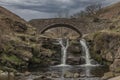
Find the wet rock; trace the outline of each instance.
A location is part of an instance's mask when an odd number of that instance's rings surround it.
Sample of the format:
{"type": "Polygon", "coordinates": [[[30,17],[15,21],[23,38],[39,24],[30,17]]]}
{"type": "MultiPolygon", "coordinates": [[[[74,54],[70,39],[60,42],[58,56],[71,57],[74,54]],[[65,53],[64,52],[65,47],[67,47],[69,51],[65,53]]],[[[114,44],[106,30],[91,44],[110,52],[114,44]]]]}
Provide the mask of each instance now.
{"type": "MultiPolygon", "coordinates": [[[[44,74],[47,76],[51,76],[53,72],[49,72],[49,71],[44,74]]],[[[41,75],[43,74],[42,72],[41,75]]]]}
{"type": "Polygon", "coordinates": [[[24,76],[24,74],[22,73],[17,72],[16,74],[15,72],[15,76],[24,76]]]}
{"type": "Polygon", "coordinates": [[[79,65],[80,63],[80,59],[81,61],[80,57],[69,56],[67,59],[67,64],[72,65],[79,65]]]}
{"type": "Polygon", "coordinates": [[[72,78],[73,77],[73,73],[68,71],[66,73],[65,71],[64,77],[67,78],[72,78]]]}
{"type": "Polygon", "coordinates": [[[75,78],[79,78],[80,76],[80,74],[78,73],[74,73],[73,77],[75,78]]]}
{"type": "Polygon", "coordinates": [[[85,58],[86,57],[82,56],[80,58],[79,64],[85,64],[85,58]]]}
{"type": "Polygon", "coordinates": [[[60,74],[58,73],[52,73],[51,76],[53,78],[59,78],[60,76],[60,74]]]}
{"type": "Polygon", "coordinates": [[[60,63],[60,61],[51,61],[50,64],[54,66],[55,65],[59,65],[60,63]]]}
{"type": "Polygon", "coordinates": [[[77,45],[71,45],[68,49],[69,52],[74,53],[80,53],[81,51],[80,46],[79,48],[79,44],[77,45]]]}
{"type": "Polygon", "coordinates": [[[54,80],[50,78],[47,78],[47,76],[43,76],[42,74],[40,77],[33,79],[36,80],[54,80]]]}
{"type": "Polygon", "coordinates": [[[98,62],[92,59],[91,62],[91,64],[96,65],[98,64],[98,62]]]}

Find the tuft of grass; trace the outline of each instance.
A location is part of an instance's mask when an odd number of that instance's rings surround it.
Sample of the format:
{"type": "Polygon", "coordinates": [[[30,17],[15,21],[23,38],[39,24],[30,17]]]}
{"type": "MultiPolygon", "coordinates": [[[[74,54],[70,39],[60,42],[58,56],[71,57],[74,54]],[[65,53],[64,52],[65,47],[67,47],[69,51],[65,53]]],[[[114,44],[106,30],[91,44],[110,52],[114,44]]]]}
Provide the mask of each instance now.
{"type": "Polygon", "coordinates": [[[17,65],[22,63],[23,61],[21,59],[14,55],[9,55],[3,54],[2,60],[3,59],[5,61],[11,62],[17,64],[17,65]]]}

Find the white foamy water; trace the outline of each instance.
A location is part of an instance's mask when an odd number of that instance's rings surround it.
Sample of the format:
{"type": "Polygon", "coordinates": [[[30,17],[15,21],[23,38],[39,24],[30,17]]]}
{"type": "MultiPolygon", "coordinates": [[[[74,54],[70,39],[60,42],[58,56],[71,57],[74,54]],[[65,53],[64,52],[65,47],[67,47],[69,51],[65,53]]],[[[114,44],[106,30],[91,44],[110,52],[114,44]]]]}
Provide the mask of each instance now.
{"type": "Polygon", "coordinates": [[[86,61],[85,65],[87,66],[91,66],[92,65],[91,62],[90,57],[89,48],[87,47],[86,40],[85,39],[81,39],[80,42],[80,43],[82,46],[83,51],[85,54],[85,63],[86,61]]]}
{"type": "Polygon", "coordinates": [[[61,60],[61,64],[58,66],[66,66],[66,60],[67,54],[67,50],[69,46],[69,40],[67,39],[60,39],[58,40],[60,45],[61,45],[61,54],[62,56],[61,60]]]}

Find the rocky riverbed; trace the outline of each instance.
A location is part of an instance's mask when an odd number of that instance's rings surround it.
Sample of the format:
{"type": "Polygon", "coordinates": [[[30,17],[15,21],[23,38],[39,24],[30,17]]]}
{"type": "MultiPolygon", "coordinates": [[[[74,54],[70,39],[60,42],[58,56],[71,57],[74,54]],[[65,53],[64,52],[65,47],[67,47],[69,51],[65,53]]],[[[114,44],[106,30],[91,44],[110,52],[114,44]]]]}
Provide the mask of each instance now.
{"type": "Polygon", "coordinates": [[[89,79],[96,80],[101,80],[100,77],[103,76],[103,73],[108,71],[108,68],[103,66],[90,66],[92,67],[88,66],[90,67],[86,66],[87,67],[83,66],[68,66],[64,67],[56,66],[51,66],[53,67],[45,68],[34,69],[30,72],[19,73],[15,73],[9,72],[11,73],[1,71],[0,78],[0,80],[74,80],[72,79],[79,80],[89,79]]]}

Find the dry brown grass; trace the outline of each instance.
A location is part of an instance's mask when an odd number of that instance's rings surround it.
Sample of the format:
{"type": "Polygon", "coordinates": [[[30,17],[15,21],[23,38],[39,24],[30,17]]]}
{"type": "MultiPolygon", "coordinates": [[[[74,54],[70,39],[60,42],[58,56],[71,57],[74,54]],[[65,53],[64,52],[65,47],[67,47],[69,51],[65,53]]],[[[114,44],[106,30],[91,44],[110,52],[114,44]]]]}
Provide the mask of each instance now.
{"type": "Polygon", "coordinates": [[[107,7],[103,8],[100,14],[101,17],[105,19],[110,19],[116,17],[120,15],[120,2],[117,3],[112,5],[111,5],[107,7]]]}

